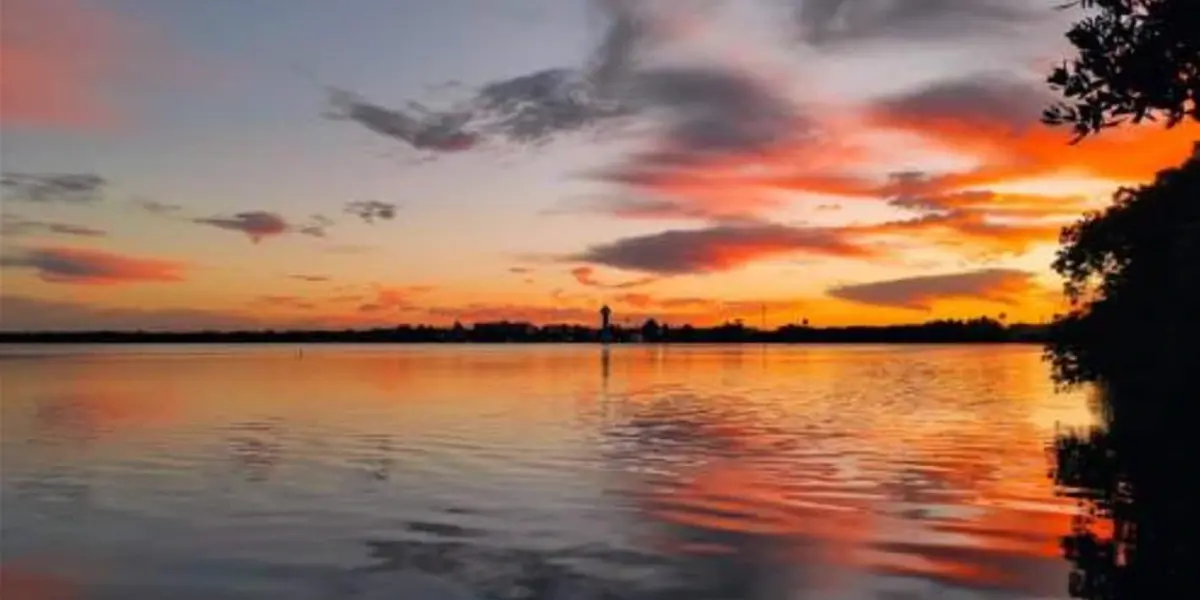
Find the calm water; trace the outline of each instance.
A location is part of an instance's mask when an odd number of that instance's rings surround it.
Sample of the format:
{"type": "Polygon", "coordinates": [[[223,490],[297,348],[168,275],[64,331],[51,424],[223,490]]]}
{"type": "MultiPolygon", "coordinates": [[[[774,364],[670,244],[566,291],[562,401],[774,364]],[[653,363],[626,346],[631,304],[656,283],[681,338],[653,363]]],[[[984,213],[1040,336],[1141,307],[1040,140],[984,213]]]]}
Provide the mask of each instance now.
{"type": "Polygon", "coordinates": [[[309,347],[299,359],[289,347],[0,348],[3,454],[0,554],[7,580],[58,598],[418,598],[413,585],[455,586],[480,598],[651,599],[1064,598],[1070,571],[1059,546],[1078,507],[1055,492],[1047,449],[1058,425],[1075,426],[1093,422],[1084,394],[1055,394],[1036,347],[658,347],[438,346],[434,347],[309,347]]]}

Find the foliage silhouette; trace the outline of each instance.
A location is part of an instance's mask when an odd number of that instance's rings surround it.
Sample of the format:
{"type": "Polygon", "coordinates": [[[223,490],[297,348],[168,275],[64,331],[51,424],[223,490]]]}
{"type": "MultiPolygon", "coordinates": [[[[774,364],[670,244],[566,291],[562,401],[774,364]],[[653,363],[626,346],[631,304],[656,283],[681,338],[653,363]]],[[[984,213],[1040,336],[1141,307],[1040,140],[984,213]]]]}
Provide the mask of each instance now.
{"type": "MultiPolygon", "coordinates": [[[[0,332],[0,343],[303,343],[590,343],[602,340],[597,328],[568,324],[534,325],[530,323],[501,321],[464,326],[458,323],[449,328],[424,325],[356,330],[227,331],[164,332],[115,331],[27,332],[0,332]]],[[[806,325],[788,325],[772,330],[755,329],[736,322],[710,327],[683,326],[674,328],[651,319],[637,329],[611,325],[611,340],[615,342],[687,343],[1024,343],[1044,341],[1045,328],[1037,325],[1016,324],[1006,325],[996,320],[984,317],[968,320],[939,320],[918,324],[885,326],[813,327],[806,325]]]]}
{"type": "Polygon", "coordinates": [[[1090,14],[1075,24],[1066,35],[1079,54],[1052,71],[1047,81],[1068,100],[1049,107],[1044,113],[1043,120],[1047,124],[1073,126],[1077,140],[1126,121],[1136,123],[1162,116],[1169,128],[1187,119],[1200,122],[1200,8],[1195,0],[1074,0],[1063,7],[1083,7],[1090,14]]]}
{"type": "MultiPolygon", "coordinates": [[[[1072,564],[1069,594],[1090,600],[1193,597],[1200,588],[1200,529],[1193,513],[1200,502],[1191,404],[1196,400],[1194,375],[1200,365],[1200,142],[1191,158],[1178,167],[1163,170],[1151,184],[1119,190],[1108,209],[1089,213],[1064,231],[1053,268],[1064,278],[1064,291],[1073,306],[1050,325],[1046,350],[1056,381],[1064,385],[1095,384],[1103,423],[1091,431],[1062,433],[1055,443],[1055,480],[1063,493],[1079,498],[1085,508],[1062,543],[1065,556],[1072,564]]],[[[1164,117],[1168,128],[1186,120],[1200,121],[1200,5],[1194,0],[1083,0],[1072,4],[1099,11],[1073,27],[1067,37],[1077,48],[1080,56],[1052,72],[1048,82],[1075,103],[1050,107],[1042,119],[1050,125],[1073,125],[1077,141],[1111,126],[1164,117]]]]}
{"type": "Polygon", "coordinates": [[[1180,167],[1163,171],[1152,184],[1117,191],[1114,203],[1102,212],[1093,212],[1063,231],[1054,269],[1065,278],[1064,290],[1072,304],[1072,311],[1052,323],[1048,354],[1059,382],[1069,384],[1102,381],[1124,385],[1147,384],[1193,372],[1200,364],[1196,343],[1200,335],[1200,182],[1200,144],[1195,154],[1180,167]]]}
{"type": "MultiPolygon", "coordinates": [[[[1195,424],[1188,419],[1166,418],[1158,409],[1171,405],[1146,396],[1143,388],[1105,387],[1098,400],[1103,417],[1101,426],[1089,430],[1067,432],[1058,436],[1054,449],[1056,464],[1054,479],[1063,494],[1079,498],[1084,509],[1074,520],[1072,532],[1063,539],[1064,555],[1072,565],[1068,591],[1073,597],[1091,600],[1132,600],[1194,597],[1200,585],[1198,542],[1200,525],[1194,514],[1200,503],[1200,490],[1195,472],[1195,424]]],[[[1173,393],[1186,396],[1186,388],[1173,393]]]]}

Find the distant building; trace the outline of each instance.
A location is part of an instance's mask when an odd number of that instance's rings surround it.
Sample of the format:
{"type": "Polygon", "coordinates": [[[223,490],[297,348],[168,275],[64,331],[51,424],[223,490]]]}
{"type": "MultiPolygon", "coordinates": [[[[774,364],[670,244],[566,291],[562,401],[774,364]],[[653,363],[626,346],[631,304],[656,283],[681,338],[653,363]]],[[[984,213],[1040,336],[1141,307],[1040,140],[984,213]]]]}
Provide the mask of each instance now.
{"type": "Polygon", "coordinates": [[[612,311],[606,304],[600,309],[601,321],[600,335],[602,343],[608,343],[612,341],[612,334],[610,324],[612,311]]]}

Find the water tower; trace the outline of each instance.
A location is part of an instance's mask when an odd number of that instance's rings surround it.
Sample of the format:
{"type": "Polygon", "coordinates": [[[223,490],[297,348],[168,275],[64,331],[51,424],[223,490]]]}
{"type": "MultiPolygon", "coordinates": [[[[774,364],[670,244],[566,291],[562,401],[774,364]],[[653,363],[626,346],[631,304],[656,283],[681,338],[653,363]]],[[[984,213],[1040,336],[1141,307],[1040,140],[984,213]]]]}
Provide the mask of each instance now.
{"type": "Polygon", "coordinates": [[[602,343],[607,343],[611,341],[611,337],[610,320],[612,311],[606,304],[600,309],[601,323],[600,335],[602,343]]]}

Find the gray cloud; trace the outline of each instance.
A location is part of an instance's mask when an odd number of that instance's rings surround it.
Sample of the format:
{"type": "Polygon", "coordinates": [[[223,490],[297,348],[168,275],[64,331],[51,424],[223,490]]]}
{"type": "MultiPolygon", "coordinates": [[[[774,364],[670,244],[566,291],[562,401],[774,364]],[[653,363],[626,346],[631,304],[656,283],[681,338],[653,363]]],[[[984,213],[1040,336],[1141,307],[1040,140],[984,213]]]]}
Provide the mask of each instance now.
{"type": "Polygon", "coordinates": [[[311,225],[304,225],[306,226],[301,226],[296,229],[298,233],[312,237],[317,237],[321,238],[326,237],[327,233],[325,229],[319,226],[311,225]]]}
{"type": "Polygon", "coordinates": [[[489,84],[481,89],[476,100],[477,110],[485,122],[484,130],[516,143],[542,143],[561,133],[578,131],[607,119],[631,114],[631,108],[614,101],[605,102],[595,94],[595,89],[584,73],[570,69],[551,69],[489,84]]]}
{"type": "Polygon", "coordinates": [[[950,80],[940,81],[919,90],[883,99],[874,106],[873,111],[885,120],[899,120],[911,123],[920,123],[950,120],[986,126],[1002,125],[1014,131],[1021,131],[1038,125],[1042,110],[1056,99],[1045,86],[1035,81],[1022,80],[1008,74],[980,73],[950,80]]]}
{"type": "Polygon", "coordinates": [[[290,230],[290,226],[285,219],[276,213],[265,211],[247,211],[237,213],[231,216],[218,216],[192,219],[195,223],[243,233],[256,243],[266,238],[283,234],[290,230]]]}
{"type": "Polygon", "coordinates": [[[655,234],[625,238],[612,243],[595,246],[576,256],[572,260],[661,275],[674,275],[732,270],[754,261],[801,253],[833,257],[869,257],[872,251],[849,240],[837,230],[816,228],[798,228],[772,224],[725,225],[693,230],[671,230],[655,234]]]}
{"type": "Polygon", "coordinates": [[[34,234],[44,234],[86,237],[102,237],[108,235],[105,231],[89,227],[66,223],[26,219],[18,215],[6,214],[0,216],[0,235],[7,237],[17,237],[34,234]]]}
{"type": "Polygon", "coordinates": [[[864,304],[915,310],[929,310],[935,301],[947,299],[976,299],[1008,304],[1015,303],[1021,296],[1040,291],[1040,287],[1034,282],[1032,273],[1010,269],[987,269],[968,272],[917,277],[841,286],[828,290],[829,296],[864,304]]]}
{"type": "Polygon", "coordinates": [[[453,109],[431,109],[410,101],[407,110],[387,108],[367,102],[349,91],[333,90],[330,95],[333,116],[353,120],[375,132],[404,142],[415,149],[439,152],[466,150],[477,146],[488,135],[519,144],[542,144],[563,133],[577,131],[605,120],[629,114],[630,108],[621,104],[609,89],[624,77],[633,60],[633,51],[644,32],[644,19],[629,0],[596,0],[610,20],[608,31],[587,65],[577,68],[549,68],[488,83],[479,87],[468,101],[453,109]]]}
{"type": "Polygon", "coordinates": [[[134,205],[143,210],[152,214],[159,215],[164,215],[177,214],[183,210],[183,206],[176,204],[166,203],[149,199],[138,199],[133,201],[134,205]]]}
{"type": "Polygon", "coordinates": [[[322,238],[326,237],[328,228],[333,226],[336,223],[328,217],[318,214],[312,215],[307,223],[299,225],[294,228],[297,233],[308,236],[322,238]]]}
{"type": "Polygon", "coordinates": [[[806,42],[818,46],[842,45],[876,41],[902,41],[923,42],[974,37],[984,35],[1021,34],[1024,28],[1047,19],[1054,4],[1043,0],[798,0],[795,12],[801,38],[806,42]]]}
{"type": "Polygon", "coordinates": [[[368,102],[349,92],[335,89],[331,94],[334,116],[356,121],[379,134],[405,142],[416,149],[434,151],[467,150],[489,136],[520,144],[542,144],[561,134],[580,131],[612,120],[637,114],[658,118],[666,126],[669,147],[653,157],[663,162],[689,160],[691,151],[707,153],[755,148],[778,140],[793,128],[795,116],[788,102],[772,92],[766,84],[734,69],[715,66],[646,69],[642,66],[648,53],[669,40],[671,27],[663,25],[682,11],[694,12],[705,7],[705,3],[682,3],[659,0],[594,0],[609,22],[604,37],[583,66],[550,68],[481,85],[470,99],[453,109],[435,110],[410,102],[407,109],[389,109],[368,102]]]}
{"type": "Polygon", "coordinates": [[[367,223],[372,224],[379,220],[390,220],[394,219],[398,208],[396,204],[372,200],[368,201],[354,201],[350,202],[345,205],[344,212],[355,216],[367,223]]]}
{"type": "Polygon", "coordinates": [[[400,287],[389,287],[376,285],[375,294],[373,298],[361,304],[358,308],[359,313],[377,313],[387,311],[405,311],[413,309],[415,306],[411,299],[416,296],[430,292],[433,288],[429,286],[417,285],[412,285],[400,287]]]}
{"type": "Polygon", "coordinates": [[[411,103],[408,110],[388,108],[371,102],[351,92],[332,88],[329,92],[329,116],[336,119],[353,121],[378,134],[403,142],[416,149],[439,152],[450,152],[470,149],[480,141],[479,136],[463,129],[472,117],[470,112],[445,112],[431,111],[416,103],[411,103]]]}
{"type": "Polygon", "coordinates": [[[429,108],[411,101],[407,109],[387,108],[370,102],[352,93],[339,90],[331,91],[331,117],[357,122],[378,134],[398,140],[417,150],[440,153],[471,150],[490,136],[518,144],[542,144],[561,134],[578,131],[610,119],[631,114],[631,109],[615,101],[606,101],[598,97],[585,72],[575,69],[560,68],[539,71],[485,84],[476,91],[473,98],[458,108],[441,110],[429,108]]]}
{"type": "Polygon", "coordinates": [[[274,212],[257,210],[259,211],[246,211],[224,216],[217,216],[192,219],[195,223],[243,233],[256,243],[268,238],[292,232],[313,237],[324,238],[327,234],[327,229],[335,223],[332,219],[318,214],[310,216],[308,222],[293,225],[280,215],[274,212]]]}
{"type": "Polygon", "coordinates": [[[638,157],[672,165],[697,162],[713,154],[740,154],[768,148],[795,135],[802,122],[792,102],[768,87],[767,83],[735,71],[706,66],[689,68],[660,69],[637,74],[636,88],[648,104],[648,108],[659,112],[665,124],[666,150],[638,157]]]}
{"type": "Polygon", "coordinates": [[[37,203],[92,203],[101,200],[107,182],[102,176],[91,174],[42,173],[5,173],[0,179],[0,187],[11,199],[37,203]]]}

